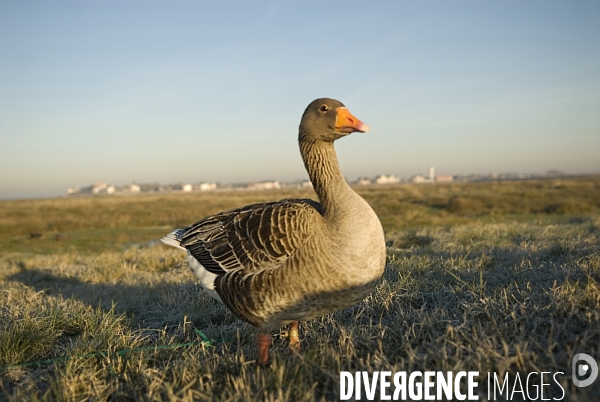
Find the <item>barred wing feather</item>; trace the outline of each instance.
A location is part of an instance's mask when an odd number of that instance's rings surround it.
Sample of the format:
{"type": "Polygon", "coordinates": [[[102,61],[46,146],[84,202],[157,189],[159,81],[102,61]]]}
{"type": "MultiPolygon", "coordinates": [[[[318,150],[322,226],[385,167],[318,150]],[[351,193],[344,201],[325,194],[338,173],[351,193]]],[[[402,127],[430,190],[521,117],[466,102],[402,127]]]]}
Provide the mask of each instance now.
{"type": "Polygon", "coordinates": [[[314,229],[313,225],[321,218],[321,205],[317,202],[307,199],[289,199],[276,202],[255,204],[210,216],[191,225],[180,234],[180,244],[192,254],[206,270],[219,276],[239,269],[241,274],[250,274],[266,269],[280,266],[304,244],[314,229]]]}

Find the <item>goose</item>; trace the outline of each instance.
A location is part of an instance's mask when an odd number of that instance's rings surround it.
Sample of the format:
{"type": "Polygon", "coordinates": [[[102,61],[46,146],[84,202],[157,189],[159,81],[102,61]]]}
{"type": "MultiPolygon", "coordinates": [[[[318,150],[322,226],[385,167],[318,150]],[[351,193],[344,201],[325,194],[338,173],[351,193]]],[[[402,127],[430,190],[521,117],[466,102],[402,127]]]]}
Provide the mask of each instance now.
{"type": "Polygon", "coordinates": [[[235,316],[257,327],[258,364],[267,365],[269,360],[270,332],[289,324],[290,348],[300,350],[298,322],[312,319],[356,304],[370,294],[383,274],[386,256],[384,233],[379,219],[368,203],[350,188],[341,171],[333,145],[334,141],[353,132],[368,132],[368,126],[352,115],[342,102],[322,97],[310,103],[302,115],[298,137],[300,152],[319,202],[308,199],[284,199],[279,201],[254,204],[209,216],[183,229],[175,230],[162,239],[164,243],[186,251],[189,265],[208,294],[225,305],[235,316]]]}

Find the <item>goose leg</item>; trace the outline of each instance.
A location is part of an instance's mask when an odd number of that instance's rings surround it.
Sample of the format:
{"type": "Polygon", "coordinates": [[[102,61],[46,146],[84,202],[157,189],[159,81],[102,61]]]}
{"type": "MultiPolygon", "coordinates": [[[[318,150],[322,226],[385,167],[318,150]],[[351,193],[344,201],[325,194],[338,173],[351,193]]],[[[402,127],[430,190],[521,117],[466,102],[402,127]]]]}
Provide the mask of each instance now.
{"type": "Polygon", "coordinates": [[[298,325],[299,325],[298,321],[292,321],[289,325],[289,336],[290,342],[289,344],[290,348],[299,351],[300,349],[300,342],[298,329],[298,325]]]}
{"type": "Polygon", "coordinates": [[[263,334],[265,333],[258,333],[258,365],[268,365],[268,359],[269,347],[271,343],[271,336],[269,333],[263,334]]]}

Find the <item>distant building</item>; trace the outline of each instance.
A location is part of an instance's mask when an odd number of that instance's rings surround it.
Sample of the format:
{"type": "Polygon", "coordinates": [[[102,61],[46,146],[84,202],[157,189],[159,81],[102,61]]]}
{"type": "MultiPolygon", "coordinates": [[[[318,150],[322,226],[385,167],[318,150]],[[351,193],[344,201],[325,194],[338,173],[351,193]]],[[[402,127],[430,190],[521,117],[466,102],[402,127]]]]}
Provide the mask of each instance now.
{"type": "Polygon", "coordinates": [[[399,183],[400,181],[395,175],[391,174],[389,175],[381,175],[376,177],[375,182],[375,183],[380,184],[388,184],[399,183]]]}
{"type": "Polygon", "coordinates": [[[265,181],[263,182],[259,182],[251,183],[247,185],[247,189],[256,190],[263,190],[280,189],[281,187],[280,183],[277,181],[265,181]]]}
{"type": "Polygon", "coordinates": [[[215,183],[208,183],[204,182],[199,184],[195,187],[200,191],[212,191],[216,189],[217,188],[217,184],[215,183]]]}
{"type": "Polygon", "coordinates": [[[185,184],[182,186],[182,190],[185,192],[191,192],[193,189],[193,185],[191,184],[185,184]]]}
{"type": "Polygon", "coordinates": [[[108,185],[107,183],[99,182],[95,182],[93,188],[92,187],[92,192],[93,194],[97,194],[106,193],[106,189],[107,189],[108,185]]]}
{"type": "Polygon", "coordinates": [[[430,181],[424,176],[420,174],[415,174],[411,179],[412,182],[417,183],[425,183],[430,181]]]}
{"type": "Polygon", "coordinates": [[[425,175],[418,174],[414,175],[410,180],[414,183],[434,183],[436,180],[435,172],[435,168],[432,166],[428,168],[428,177],[423,176],[425,175]]]}
{"type": "Polygon", "coordinates": [[[455,178],[450,175],[438,175],[440,176],[435,176],[435,182],[438,183],[445,183],[454,180],[454,179],[455,178]]]}
{"type": "Polygon", "coordinates": [[[135,183],[133,183],[128,187],[130,187],[129,189],[131,193],[140,193],[141,191],[141,187],[135,183]]]}
{"type": "Polygon", "coordinates": [[[313,184],[310,180],[306,180],[301,183],[301,187],[304,188],[313,188],[313,184]]]}
{"type": "Polygon", "coordinates": [[[435,176],[435,182],[449,182],[453,181],[453,176],[451,175],[437,175],[439,176],[435,176]]]}
{"type": "Polygon", "coordinates": [[[429,180],[432,182],[436,181],[435,180],[435,169],[432,165],[428,170],[429,172],[429,180]]]}
{"type": "Polygon", "coordinates": [[[367,178],[361,177],[357,180],[356,184],[361,185],[369,185],[371,184],[371,180],[367,178]]]}

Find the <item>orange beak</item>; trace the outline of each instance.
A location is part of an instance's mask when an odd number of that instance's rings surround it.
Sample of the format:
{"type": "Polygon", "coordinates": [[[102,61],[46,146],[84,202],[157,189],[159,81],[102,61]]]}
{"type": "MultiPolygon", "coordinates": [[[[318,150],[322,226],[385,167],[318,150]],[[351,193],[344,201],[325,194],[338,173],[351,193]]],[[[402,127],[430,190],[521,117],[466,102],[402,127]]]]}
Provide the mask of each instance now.
{"type": "Polygon", "coordinates": [[[336,131],[342,133],[351,133],[356,131],[361,132],[369,132],[369,127],[351,114],[346,107],[338,107],[335,127],[336,131]]]}

